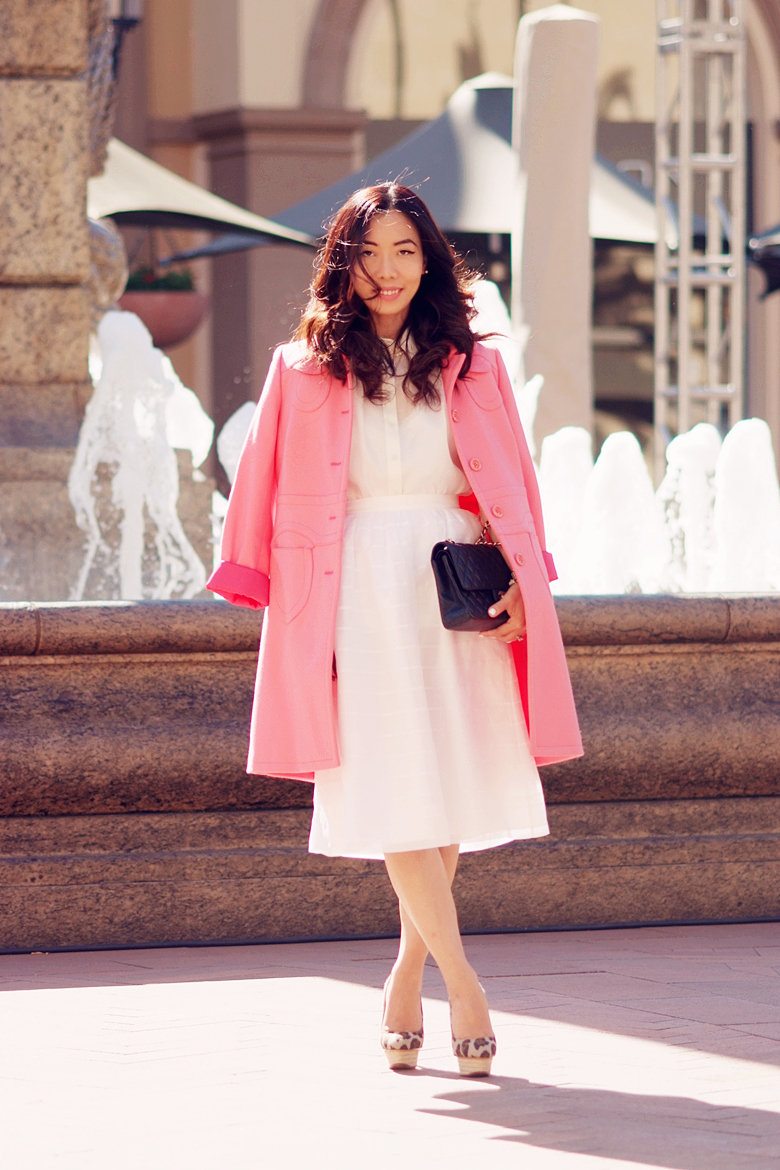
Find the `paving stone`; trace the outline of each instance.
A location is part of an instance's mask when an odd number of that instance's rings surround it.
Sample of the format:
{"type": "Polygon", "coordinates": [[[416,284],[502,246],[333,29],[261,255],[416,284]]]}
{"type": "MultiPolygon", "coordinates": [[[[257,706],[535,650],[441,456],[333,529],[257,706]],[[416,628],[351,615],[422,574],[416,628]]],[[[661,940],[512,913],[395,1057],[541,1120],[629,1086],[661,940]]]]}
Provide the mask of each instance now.
{"type": "Polygon", "coordinates": [[[420,1069],[410,1074],[391,1074],[376,1044],[382,984],[394,948],[390,940],[0,956],[0,1095],[4,1108],[3,1151],[8,1164],[39,1170],[136,1170],[211,1170],[304,1165],[389,1168],[409,1159],[433,1169],[478,1163],[500,1170],[618,1170],[622,1167],[673,1170],[776,1170],[780,1136],[780,1023],[723,1023],[698,1018],[707,1003],[738,1017],[769,1006],[756,1001],[770,979],[771,952],[780,940],[780,923],[473,937],[469,951],[488,988],[499,1045],[494,1076],[482,1083],[459,1080],[449,1051],[447,1006],[438,972],[427,971],[424,1002],[426,1038],[420,1069]],[[723,953],[753,969],[736,981],[718,980],[726,995],[680,995],[678,979],[683,963],[695,985],[713,966],[712,954],[723,953]],[[522,967],[549,972],[575,954],[589,956],[588,969],[555,975],[563,994],[530,988],[522,967]],[[628,1004],[620,998],[639,950],[655,972],[645,994],[628,1004]]]}

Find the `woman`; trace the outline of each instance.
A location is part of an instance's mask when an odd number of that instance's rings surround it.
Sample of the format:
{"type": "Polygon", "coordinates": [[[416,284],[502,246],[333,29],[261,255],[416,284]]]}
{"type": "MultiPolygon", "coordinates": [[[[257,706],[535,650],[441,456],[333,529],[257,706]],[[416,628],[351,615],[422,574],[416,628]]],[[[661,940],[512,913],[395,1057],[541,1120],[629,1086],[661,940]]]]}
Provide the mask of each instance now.
{"type": "Polygon", "coordinates": [[[383,859],[399,901],[401,932],[399,955],[385,986],[381,1040],[391,1068],[414,1068],[423,1039],[421,992],[424,964],[429,951],[443,973],[450,1004],[453,1046],[462,1075],[487,1075],[496,1047],[483,988],[464,953],[451,887],[460,852],[545,835],[548,829],[537,765],[581,755],[580,737],[549,581],[555,570],[546,551],[536,480],[506,372],[498,354],[473,336],[470,277],[417,194],[396,182],[357,191],[334,216],[317,260],[310,298],[293,342],[277,349],[240,461],[224,529],[221,563],[208,584],[238,605],[266,606],[250,735],[249,772],[314,780],[310,852],[383,859]],[[429,555],[437,540],[475,541],[486,519],[515,577],[494,610],[506,620],[483,634],[447,631],[441,624],[429,555]]]}

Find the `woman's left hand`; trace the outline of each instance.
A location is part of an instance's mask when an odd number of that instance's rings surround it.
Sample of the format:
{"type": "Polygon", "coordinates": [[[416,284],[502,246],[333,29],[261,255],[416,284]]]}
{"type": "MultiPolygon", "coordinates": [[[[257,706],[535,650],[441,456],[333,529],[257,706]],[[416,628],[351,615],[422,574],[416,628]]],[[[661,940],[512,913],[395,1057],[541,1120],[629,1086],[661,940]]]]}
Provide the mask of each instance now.
{"type": "Polygon", "coordinates": [[[491,617],[505,612],[509,615],[507,620],[501,625],[489,630],[481,632],[480,636],[500,640],[506,643],[522,640],[526,633],[525,611],[520,588],[516,582],[512,582],[510,586],[499,600],[491,606],[488,612],[491,617]]]}

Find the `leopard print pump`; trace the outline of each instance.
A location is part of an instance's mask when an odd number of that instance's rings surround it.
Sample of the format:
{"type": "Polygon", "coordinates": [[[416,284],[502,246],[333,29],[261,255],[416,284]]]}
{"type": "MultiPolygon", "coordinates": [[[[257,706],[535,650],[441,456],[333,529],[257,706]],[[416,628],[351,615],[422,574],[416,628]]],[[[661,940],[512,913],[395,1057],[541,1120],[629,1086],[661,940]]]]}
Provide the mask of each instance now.
{"type": "Polygon", "coordinates": [[[380,1042],[390,1068],[394,1070],[403,1069],[412,1069],[417,1067],[419,1051],[422,1046],[424,1037],[423,1030],[395,1032],[383,1028],[380,1042]]]}
{"type": "Polygon", "coordinates": [[[387,1028],[384,1023],[385,1017],[388,978],[384,987],[380,1044],[384,1052],[391,1070],[413,1069],[417,1067],[419,1052],[423,1044],[424,1034],[423,1027],[418,1030],[394,1031],[387,1028]]]}
{"type": "Polygon", "coordinates": [[[469,1077],[486,1076],[490,1074],[493,1059],[497,1049],[496,1040],[494,1035],[482,1037],[457,1040],[452,1036],[453,1055],[457,1058],[460,1075],[469,1077]]]}

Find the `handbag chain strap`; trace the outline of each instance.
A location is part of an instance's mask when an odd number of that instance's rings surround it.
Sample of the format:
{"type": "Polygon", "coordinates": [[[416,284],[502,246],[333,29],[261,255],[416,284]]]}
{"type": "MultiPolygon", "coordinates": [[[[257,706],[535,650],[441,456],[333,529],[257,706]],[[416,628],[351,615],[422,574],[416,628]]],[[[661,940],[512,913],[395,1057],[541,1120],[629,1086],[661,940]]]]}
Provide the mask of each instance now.
{"type": "MultiPolygon", "coordinates": [[[[482,528],[479,536],[475,542],[476,545],[488,545],[498,548],[502,548],[499,542],[494,541],[489,521],[485,521],[482,528]],[[490,540],[487,539],[489,534],[490,540]]],[[[517,584],[517,579],[514,572],[510,572],[510,582],[517,584]]]]}

